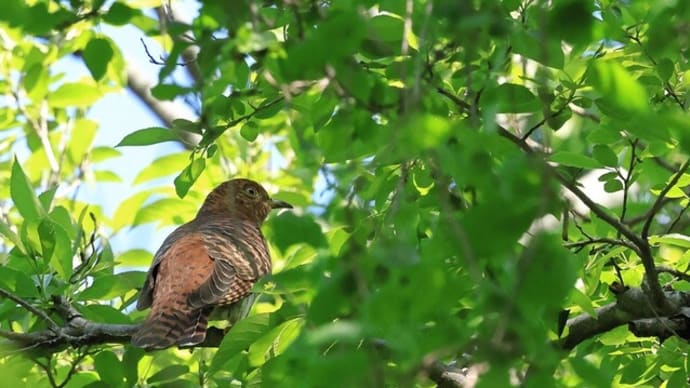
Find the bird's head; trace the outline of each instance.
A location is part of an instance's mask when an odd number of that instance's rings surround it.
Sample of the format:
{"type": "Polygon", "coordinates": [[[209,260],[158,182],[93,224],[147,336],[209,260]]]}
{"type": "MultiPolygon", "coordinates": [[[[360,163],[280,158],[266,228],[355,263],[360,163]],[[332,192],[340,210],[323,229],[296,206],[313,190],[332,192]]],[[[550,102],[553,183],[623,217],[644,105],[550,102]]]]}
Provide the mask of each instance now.
{"type": "Polygon", "coordinates": [[[272,209],[285,208],[293,208],[289,203],[271,198],[263,187],[258,183],[248,179],[235,179],[225,182],[216,187],[207,197],[199,212],[199,215],[207,213],[214,214],[228,214],[233,217],[255,222],[260,225],[266,218],[272,209]]]}

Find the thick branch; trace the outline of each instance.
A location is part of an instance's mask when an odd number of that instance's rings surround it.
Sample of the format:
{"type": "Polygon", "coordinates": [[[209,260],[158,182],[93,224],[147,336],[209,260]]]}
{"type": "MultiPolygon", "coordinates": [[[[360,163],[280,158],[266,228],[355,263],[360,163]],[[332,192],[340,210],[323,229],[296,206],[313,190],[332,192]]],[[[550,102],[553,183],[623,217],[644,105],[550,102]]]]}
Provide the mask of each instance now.
{"type": "Polygon", "coordinates": [[[13,301],[28,311],[45,321],[51,331],[55,332],[59,330],[59,325],[52,319],[43,311],[35,307],[23,299],[12,293],[4,289],[0,288],[0,295],[13,301]]]}
{"type": "MultiPolygon", "coordinates": [[[[125,344],[129,343],[132,335],[140,325],[133,324],[110,324],[93,322],[78,316],[66,326],[57,331],[48,330],[26,333],[22,333],[0,330],[0,336],[6,339],[0,342],[0,347],[5,354],[17,351],[28,351],[36,355],[48,355],[59,352],[69,347],[76,348],[87,345],[112,344],[125,344]]],[[[212,327],[207,330],[207,335],[205,341],[195,347],[218,347],[223,338],[225,331],[212,327]]]]}
{"type": "MultiPolygon", "coordinates": [[[[7,341],[0,341],[0,347],[4,352],[29,351],[34,355],[40,355],[44,356],[59,352],[69,347],[76,348],[88,345],[111,344],[125,344],[130,342],[132,336],[140,325],[134,324],[116,324],[98,323],[88,320],[62,296],[53,297],[54,311],[67,323],[61,327],[44,312],[18,297],[7,291],[0,289],[0,294],[14,301],[27,310],[47,321],[50,329],[35,332],[21,333],[5,330],[0,330],[0,336],[7,341]]],[[[205,341],[196,347],[217,347],[223,339],[225,331],[212,327],[207,330],[207,335],[205,341]]]]}
{"type": "MultiPolygon", "coordinates": [[[[587,314],[582,314],[567,321],[566,326],[568,335],[560,342],[565,349],[572,349],[583,341],[622,325],[645,319],[650,319],[657,322],[657,325],[663,325],[665,319],[675,316],[676,312],[663,316],[658,315],[644,291],[640,288],[631,288],[617,295],[618,301],[596,309],[595,317],[587,314]]],[[[690,306],[690,294],[681,292],[665,292],[664,296],[675,306],[690,306]]]]}
{"type": "Polygon", "coordinates": [[[438,388],[459,388],[468,386],[468,378],[466,374],[463,370],[447,365],[439,361],[435,361],[425,368],[430,379],[436,383],[438,388]]]}

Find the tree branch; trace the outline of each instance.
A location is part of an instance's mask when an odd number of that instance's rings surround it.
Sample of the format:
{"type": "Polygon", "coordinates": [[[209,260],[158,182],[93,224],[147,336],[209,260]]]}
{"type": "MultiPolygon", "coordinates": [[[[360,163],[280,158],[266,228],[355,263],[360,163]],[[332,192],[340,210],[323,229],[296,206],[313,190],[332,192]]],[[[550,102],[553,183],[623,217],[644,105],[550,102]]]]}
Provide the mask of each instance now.
{"type": "MultiPolygon", "coordinates": [[[[88,320],[62,296],[53,297],[54,308],[57,314],[65,320],[65,324],[61,327],[45,313],[4,289],[0,289],[0,294],[16,302],[27,310],[47,321],[50,329],[26,333],[22,333],[0,329],[0,337],[6,340],[0,342],[0,355],[10,354],[19,351],[28,351],[34,356],[48,356],[70,347],[75,348],[92,345],[107,344],[126,344],[130,342],[131,337],[138,328],[139,324],[117,324],[99,323],[88,320]]],[[[221,343],[226,331],[211,326],[207,331],[206,340],[194,347],[216,347],[221,343]]]]}
{"type": "MultiPolygon", "coordinates": [[[[678,310],[665,316],[659,316],[642,288],[636,287],[627,290],[617,295],[617,301],[613,303],[597,308],[595,316],[587,314],[582,314],[567,321],[566,326],[567,336],[561,339],[561,345],[566,349],[570,350],[585,340],[613,329],[619,326],[644,319],[655,321],[657,326],[663,326],[664,320],[676,316],[678,310]]],[[[667,291],[664,296],[676,306],[690,306],[690,294],[685,292],[667,291]]]]}
{"type": "Polygon", "coordinates": [[[43,311],[35,307],[23,299],[16,295],[0,287],[0,295],[5,297],[13,301],[38,317],[45,321],[49,328],[52,332],[56,332],[60,330],[59,325],[43,311]]]}
{"type": "MultiPolygon", "coordinates": [[[[608,213],[605,209],[596,203],[578,187],[576,183],[571,181],[563,176],[552,166],[545,164],[546,170],[579,199],[598,217],[610,225],[622,235],[632,242],[638,248],[637,252],[645,269],[647,283],[652,301],[657,308],[664,311],[670,311],[672,308],[664,296],[659,280],[650,246],[646,235],[639,236],[617,218],[608,213]]],[[[503,127],[497,125],[499,134],[519,146],[528,153],[533,154],[534,150],[522,140],[503,127]]],[[[684,165],[686,169],[690,161],[689,159],[684,165]]],[[[673,186],[677,180],[673,181],[668,185],[673,186]]],[[[666,194],[663,191],[659,198],[666,194]]],[[[661,199],[656,201],[661,203],[661,199]]]]}
{"type": "Polygon", "coordinates": [[[426,366],[425,369],[430,379],[436,383],[438,388],[459,388],[468,386],[468,377],[463,370],[443,363],[439,361],[435,361],[426,366]]]}
{"type": "Polygon", "coordinates": [[[664,199],[668,193],[675,185],[690,166],[690,159],[687,159],[681,166],[678,171],[674,174],[672,178],[660,193],[647,215],[647,218],[643,226],[641,233],[642,238],[646,240],[649,235],[649,231],[654,218],[658,212],[664,205],[664,199]]]}
{"type": "Polygon", "coordinates": [[[578,252],[588,245],[599,244],[605,244],[619,246],[623,246],[638,252],[637,247],[629,242],[621,239],[603,238],[589,238],[585,240],[572,242],[568,243],[564,243],[563,246],[570,249],[574,249],[577,253],[578,252]]]}
{"type": "MultiPolygon", "coordinates": [[[[1,354],[7,354],[19,351],[28,351],[33,355],[41,355],[45,356],[56,353],[68,348],[77,348],[89,345],[112,344],[128,344],[133,334],[138,328],[139,324],[116,324],[98,323],[78,317],[56,332],[51,330],[45,330],[27,333],[19,333],[0,329],[0,337],[5,338],[5,341],[0,341],[1,354]]],[[[206,341],[194,347],[218,347],[225,335],[225,331],[211,326],[207,331],[206,341]]]]}

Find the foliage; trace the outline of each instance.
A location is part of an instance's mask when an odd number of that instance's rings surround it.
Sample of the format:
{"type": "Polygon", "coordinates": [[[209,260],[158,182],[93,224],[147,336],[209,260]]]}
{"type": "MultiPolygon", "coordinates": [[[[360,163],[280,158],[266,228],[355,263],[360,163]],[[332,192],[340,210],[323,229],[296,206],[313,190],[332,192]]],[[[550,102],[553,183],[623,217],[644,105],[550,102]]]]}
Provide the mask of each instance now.
{"type": "Polygon", "coordinates": [[[0,365],[8,385],[59,386],[205,385],[328,386],[427,386],[465,383],[486,387],[523,383],[529,386],[682,386],[690,372],[687,361],[689,233],[688,206],[690,127],[687,112],[690,74],[687,33],[690,3],[681,1],[622,0],[346,1],[200,1],[198,14],[185,23],[156,1],[8,1],[0,18],[0,90],[6,97],[0,108],[0,233],[2,237],[0,276],[0,336],[4,337],[0,365]],[[143,224],[177,225],[191,219],[207,191],[230,176],[246,176],[268,185],[275,197],[291,202],[299,210],[272,215],[264,229],[274,256],[274,274],[255,289],[261,296],[250,317],[236,324],[215,348],[146,353],[127,344],[127,331],[146,314],[132,309],[152,252],[110,245],[109,240],[143,224]],[[162,120],[163,126],[123,131],[119,145],[93,146],[101,124],[90,114],[90,106],[109,94],[137,88],[133,70],[110,32],[123,25],[135,26],[145,38],[141,53],[160,67],[158,82],[144,103],[184,102],[196,110],[197,120],[162,120]],[[161,156],[141,171],[112,215],[75,198],[80,185],[118,181],[118,172],[102,168],[111,160],[122,164],[121,147],[148,145],[178,140],[187,151],[161,156]],[[91,77],[69,80],[58,69],[61,58],[80,57],[91,77]],[[166,53],[160,60],[150,42],[160,42],[166,53]]]}

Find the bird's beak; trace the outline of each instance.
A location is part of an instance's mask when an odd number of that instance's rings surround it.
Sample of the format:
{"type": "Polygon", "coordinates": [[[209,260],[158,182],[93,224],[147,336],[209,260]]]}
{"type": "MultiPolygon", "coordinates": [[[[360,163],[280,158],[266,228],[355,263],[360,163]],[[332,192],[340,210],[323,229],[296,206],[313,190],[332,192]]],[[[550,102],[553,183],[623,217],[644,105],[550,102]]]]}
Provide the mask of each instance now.
{"type": "Polygon", "coordinates": [[[290,204],[284,201],[272,199],[269,200],[272,209],[287,208],[288,208],[290,209],[294,207],[290,204]]]}

